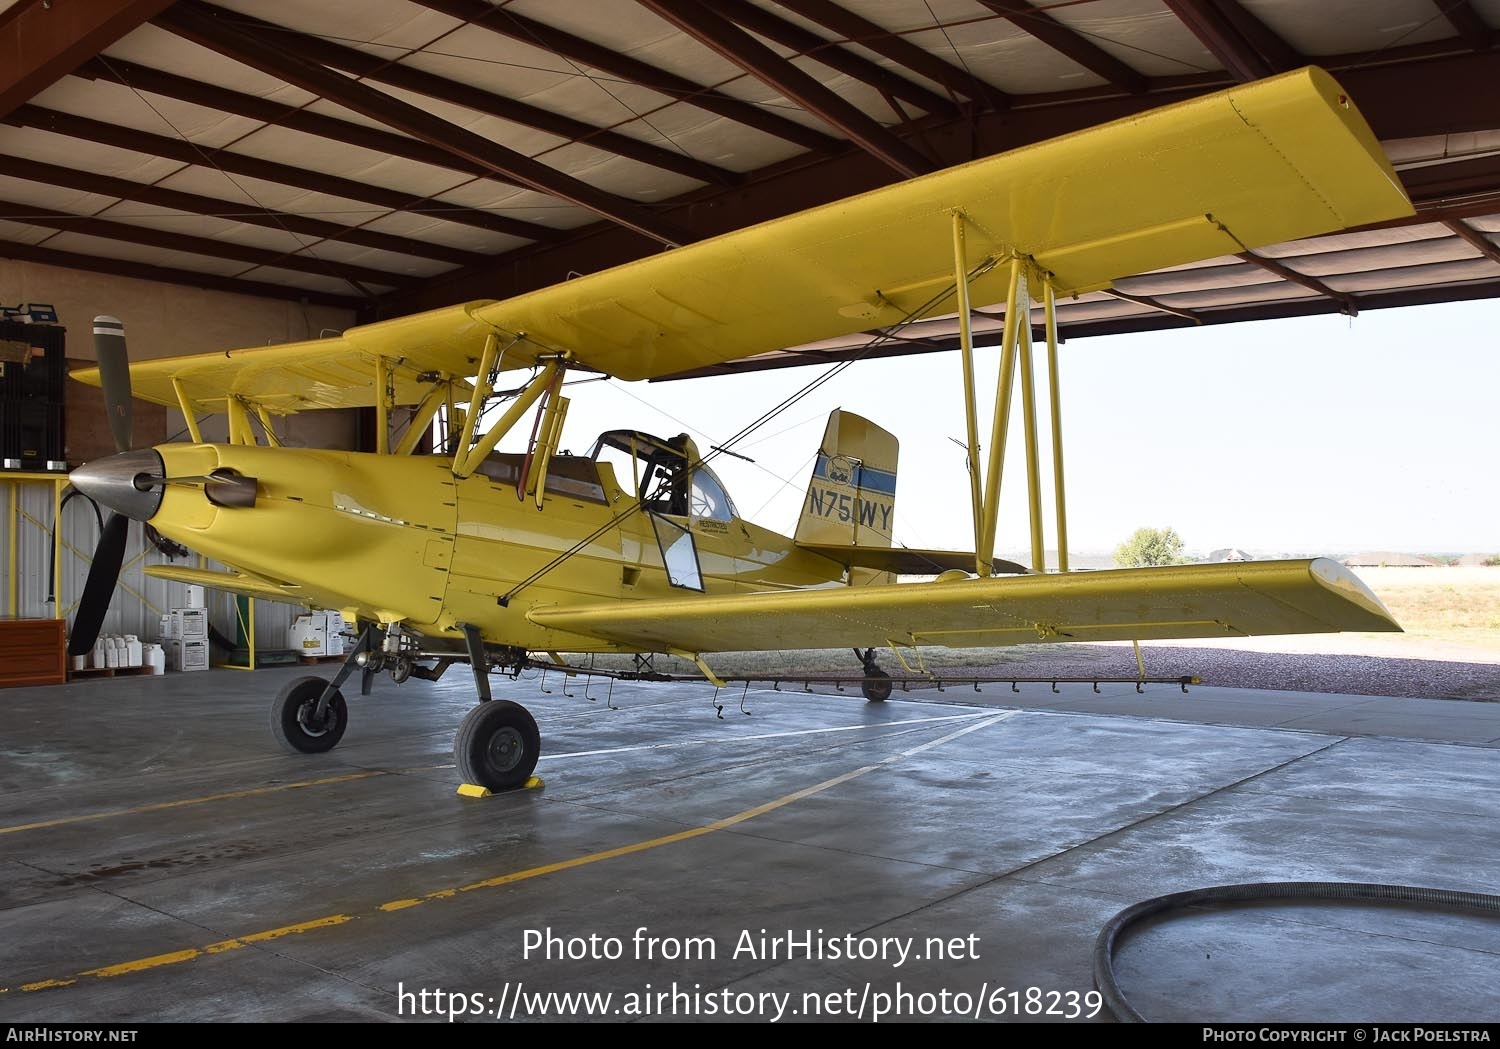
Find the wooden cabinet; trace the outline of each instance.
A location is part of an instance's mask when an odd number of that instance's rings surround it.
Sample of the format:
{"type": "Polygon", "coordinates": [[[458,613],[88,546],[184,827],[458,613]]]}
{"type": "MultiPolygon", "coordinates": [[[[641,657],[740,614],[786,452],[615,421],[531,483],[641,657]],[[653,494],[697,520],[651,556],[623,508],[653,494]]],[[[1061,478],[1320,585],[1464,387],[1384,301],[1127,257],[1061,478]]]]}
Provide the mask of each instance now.
{"type": "Polygon", "coordinates": [[[0,619],[0,687],[57,684],[66,682],[66,656],[65,623],[61,620],[15,619],[0,619]]]}

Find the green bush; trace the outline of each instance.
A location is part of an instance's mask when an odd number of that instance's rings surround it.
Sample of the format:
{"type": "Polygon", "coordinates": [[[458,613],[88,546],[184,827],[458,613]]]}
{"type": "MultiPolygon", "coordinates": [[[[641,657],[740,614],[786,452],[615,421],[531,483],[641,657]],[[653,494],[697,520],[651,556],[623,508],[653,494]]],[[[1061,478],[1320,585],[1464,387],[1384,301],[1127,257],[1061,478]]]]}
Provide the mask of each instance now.
{"type": "Polygon", "coordinates": [[[1115,563],[1121,567],[1147,567],[1180,564],[1185,560],[1182,554],[1184,542],[1171,527],[1163,528],[1142,527],[1137,529],[1126,541],[1115,548],[1114,555],[1115,563]]]}

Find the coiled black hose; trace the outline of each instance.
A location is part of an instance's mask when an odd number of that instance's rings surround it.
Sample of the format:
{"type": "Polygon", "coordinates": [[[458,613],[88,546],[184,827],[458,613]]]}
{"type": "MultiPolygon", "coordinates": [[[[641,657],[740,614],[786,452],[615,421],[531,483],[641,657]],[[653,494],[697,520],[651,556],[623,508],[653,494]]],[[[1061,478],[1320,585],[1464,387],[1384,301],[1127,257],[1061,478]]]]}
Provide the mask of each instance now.
{"type": "Polygon", "coordinates": [[[1491,915],[1500,914],[1500,896],[1478,893],[1396,885],[1343,882],[1265,882],[1215,886],[1164,895],[1137,903],[1117,913],[1101,930],[1093,951],[1093,980],[1111,1013],[1122,1022],[1148,1022],[1126,999],[1118,984],[1114,971],[1114,951],[1123,933],[1134,924],[1152,916],[1189,907],[1264,900],[1330,900],[1409,904],[1459,911],[1470,911],[1491,915]]]}

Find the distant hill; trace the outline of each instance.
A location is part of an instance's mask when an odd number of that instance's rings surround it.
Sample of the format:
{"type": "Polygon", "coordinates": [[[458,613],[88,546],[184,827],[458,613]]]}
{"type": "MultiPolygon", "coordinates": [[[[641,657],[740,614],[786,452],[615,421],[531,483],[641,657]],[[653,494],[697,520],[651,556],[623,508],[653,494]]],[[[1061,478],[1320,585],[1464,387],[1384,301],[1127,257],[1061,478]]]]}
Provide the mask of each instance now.
{"type": "Polygon", "coordinates": [[[1432,559],[1411,554],[1387,551],[1354,553],[1341,559],[1341,563],[1349,567],[1441,567],[1440,563],[1432,559]]]}

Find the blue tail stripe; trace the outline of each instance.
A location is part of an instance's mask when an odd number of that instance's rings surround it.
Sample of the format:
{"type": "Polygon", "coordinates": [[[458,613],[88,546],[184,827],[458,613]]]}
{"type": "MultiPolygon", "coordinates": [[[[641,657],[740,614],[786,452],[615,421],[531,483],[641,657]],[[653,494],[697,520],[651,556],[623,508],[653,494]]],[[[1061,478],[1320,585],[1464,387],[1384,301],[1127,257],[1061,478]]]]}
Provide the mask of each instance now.
{"type": "MultiPolygon", "coordinates": [[[[814,472],[814,476],[836,483],[845,484],[854,484],[862,490],[881,493],[894,497],[896,490],[896,473],[865,466],[855,466],[856,477],[833,477],[830,472],[831,458],[819,451],[814,472]]],[[[847,470],[848,460],[840,458],[840,466],[847,470]]]]}

